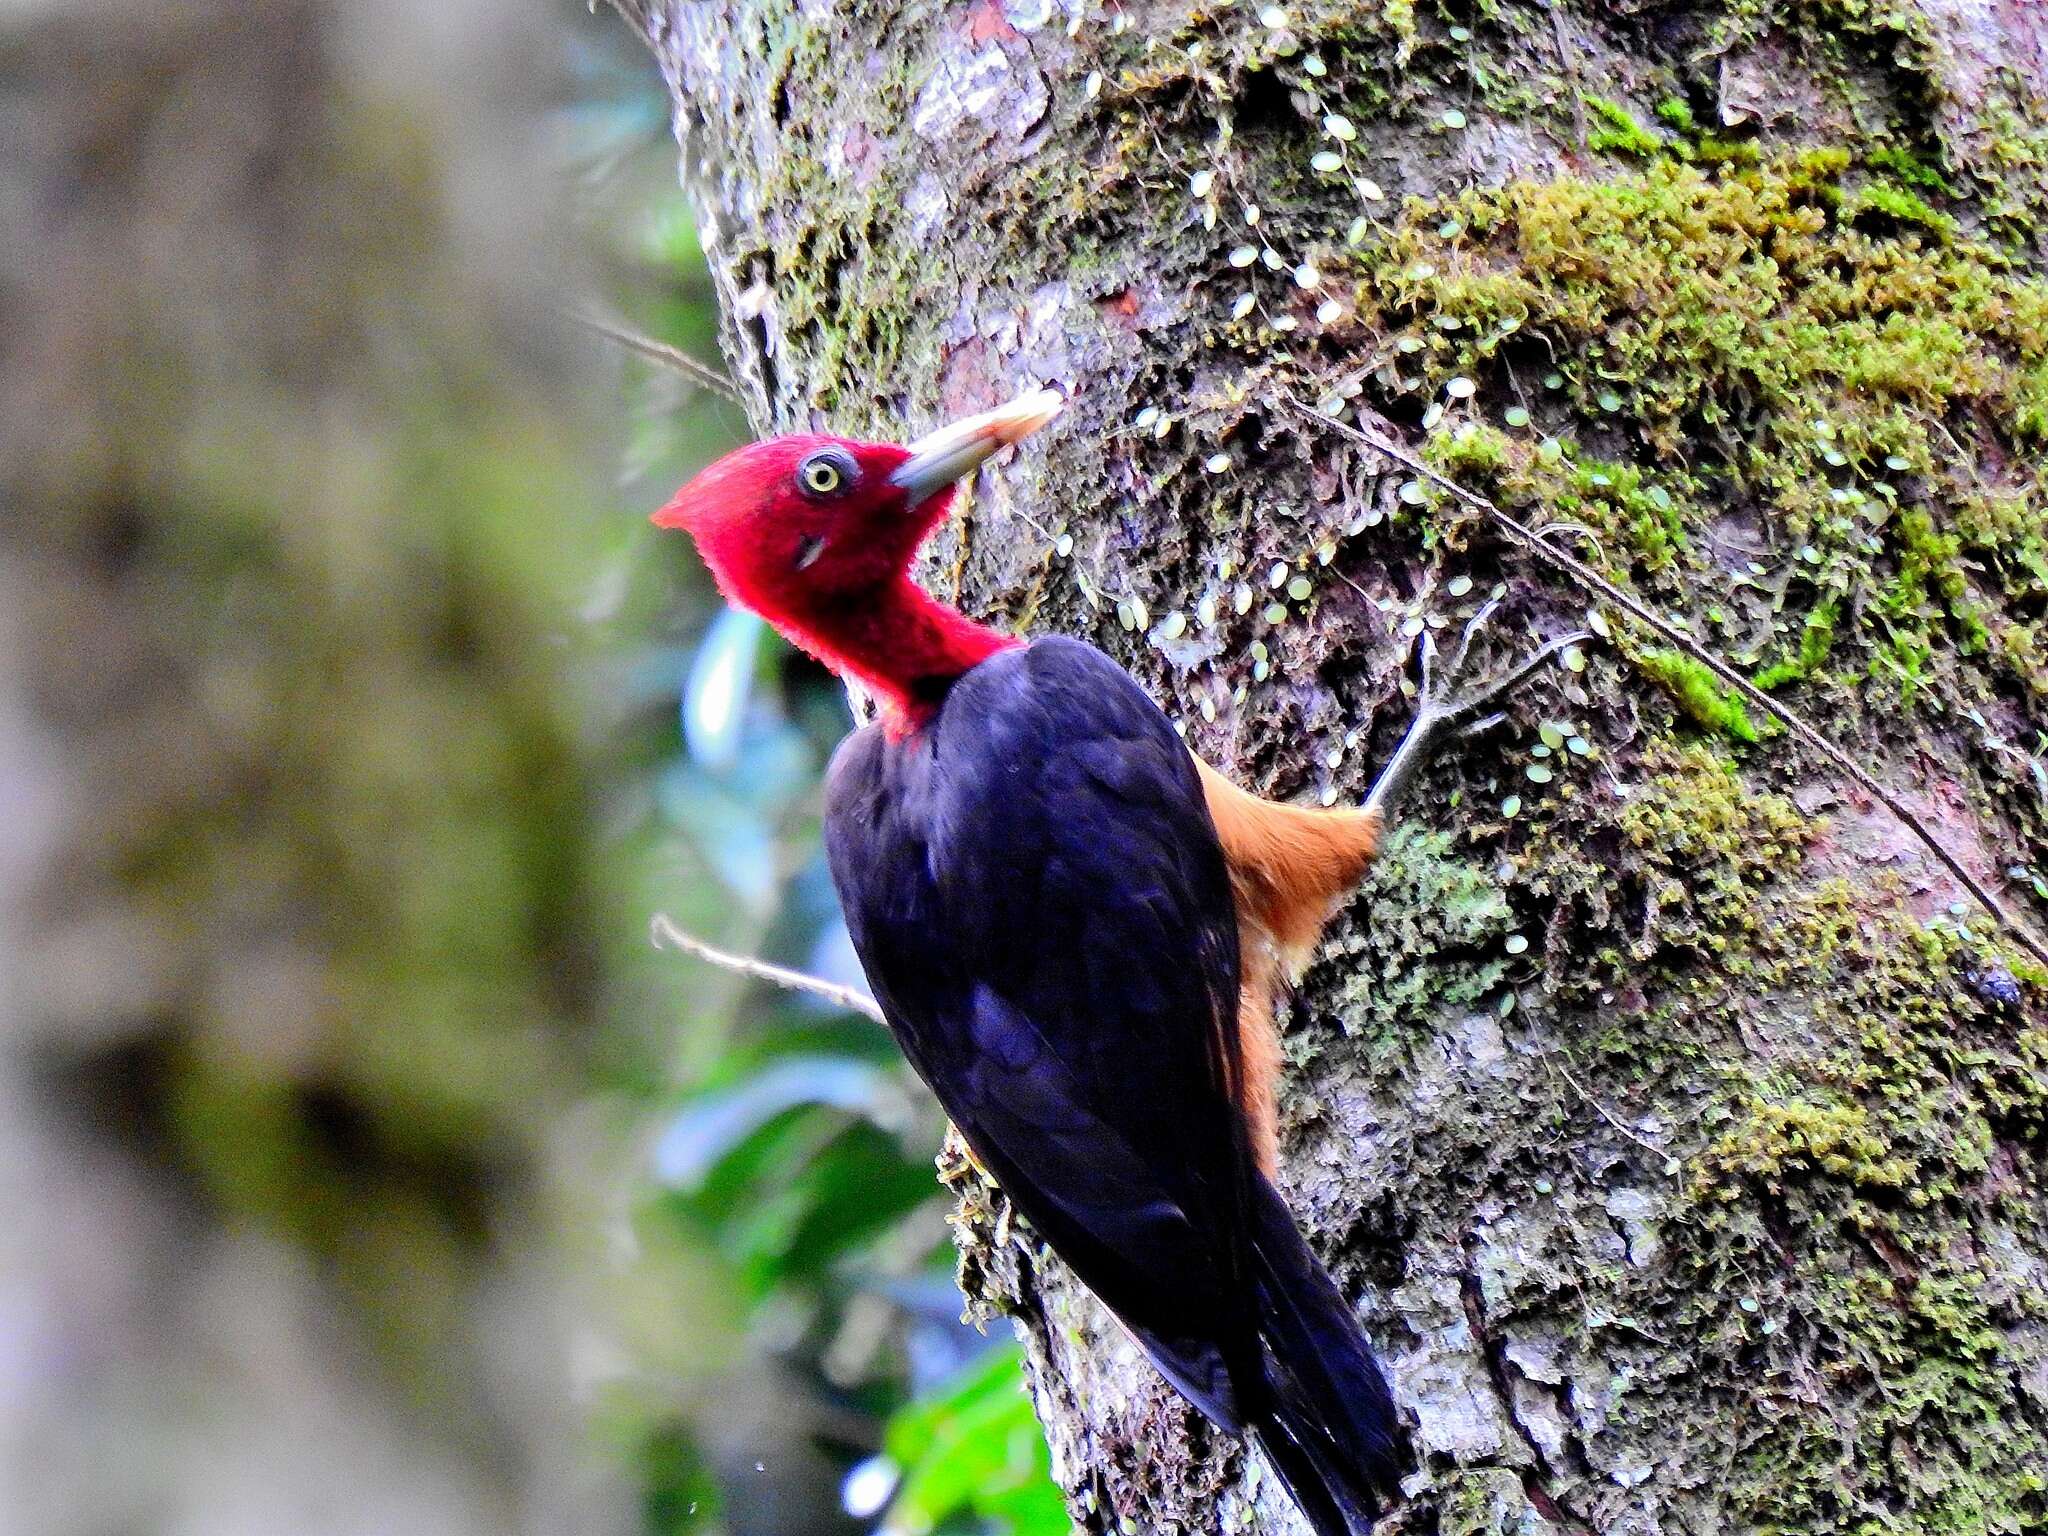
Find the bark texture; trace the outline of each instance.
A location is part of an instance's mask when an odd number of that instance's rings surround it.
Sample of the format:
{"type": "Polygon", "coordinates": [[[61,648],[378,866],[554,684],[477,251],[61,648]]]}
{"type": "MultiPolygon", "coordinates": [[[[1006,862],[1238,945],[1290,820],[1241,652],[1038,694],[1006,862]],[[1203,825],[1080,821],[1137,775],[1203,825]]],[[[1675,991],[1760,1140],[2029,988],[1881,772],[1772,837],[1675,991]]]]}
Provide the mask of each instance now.
{"type": "MultiPolygon", "coordinates": [[[[1848,741],[2036,925],[2048,919],[2043,447],[2048,434],[2048,293],[2037,278],[2048,139],[2048,16],[2030,7],[1920,3],[1417,5],[704,3],[623,4],[662,63],[729,316],[728,353],[763,431],[817,426],[893,437],[1048,379],[1076,400],[1044,444],[988,478],[926,578],[975,613],[1093,639],[1134,668],[1208,757],[1251,786],[1307,798],[1357,798],[1403,721],[1404,634],[1506,587],[1506,644],[1580,624],[1587,597],[1492,541],[1483,525],[1290,409],[1289,394],[1370,420],[1537,520],[1848,741]]],[[[1422,1460],[1390,1529],[1451,1532],[2016,1531],[2048,1527],[2048,1051],[2042,974],[1969,908],[1903,830],[1722,695],[1708,675],[1614,623],[1611,637],[1526,696],[1507,731],[1439,767],[1291,1004],[1283,1111],[1288,1191],[1391,1366],[1422,1460]]],[[[962,1270],[971,1295],[1018,1320],[1059,1476],[1089,1530],[1295,1530],[1257,1460],[1204,1431],[1072,1280],[979,1188],[966,1196],[962,1270]]]]}

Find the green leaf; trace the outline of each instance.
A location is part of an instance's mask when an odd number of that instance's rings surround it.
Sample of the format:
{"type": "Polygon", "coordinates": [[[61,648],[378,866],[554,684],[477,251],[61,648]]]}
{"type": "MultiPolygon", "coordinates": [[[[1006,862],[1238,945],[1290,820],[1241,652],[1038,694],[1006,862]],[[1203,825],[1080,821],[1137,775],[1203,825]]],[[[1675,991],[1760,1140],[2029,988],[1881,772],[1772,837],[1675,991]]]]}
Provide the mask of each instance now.
{"type": "Polygon", "coordinates": [[[1063,1500],[1051,1479],[1049,1454],[1023,1387],[1020,1349],[1014,1346],[990,1352],[932,1393],[911,1402],[891,1418],[885,1435],[885,1451],[903,1472],[883,1529],[893,1536],[921,1536],[958,1517],[979,1519],[1012,1536],[1065,1536],[1071,1526],[1063,1500]]]}

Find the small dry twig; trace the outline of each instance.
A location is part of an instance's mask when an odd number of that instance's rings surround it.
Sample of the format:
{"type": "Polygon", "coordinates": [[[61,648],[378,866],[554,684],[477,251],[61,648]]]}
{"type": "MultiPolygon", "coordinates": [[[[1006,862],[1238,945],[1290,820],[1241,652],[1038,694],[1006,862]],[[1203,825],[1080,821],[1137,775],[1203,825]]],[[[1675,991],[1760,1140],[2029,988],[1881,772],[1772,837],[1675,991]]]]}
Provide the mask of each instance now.
{"type": "Polygon", "coordinates": [[[569,310],[570,318],[587,329],[682,375],[698,386],[716,393],[737,404],[744,404],[738,388],[723,371],[670,344],[645,335],[608,320],[584,313],[569,310]]]}
{"type": "Polygon", "coordinates": [[[655,947],[678,949],[713,965],[790,991],[807,993],[880,1022],[886,1022],[878,1004],[864,992],[755,958],[722,950],[680,929],[666,914],[656,913],[650,921],[650,935],[655,947]]]}
{"type": "Polygon", "coordinates": [[[1644,625],[1677,650],[1703,666],[1744,699],[1779,720],[1794,737],[1832,763],[1893,814],[2020,945],[2043,964],[2048,964],[2048,948],[2028,931],[1997,897],[1950,852],[1903,802],[1841,748],[1789,708],[1765,693],[1666,619],[1568,553],[1552,545],[1491,500],[1451,480],[1396,444],[1321,411],[1286,392],[1281,398],[1294,409],[1404,466],[1483,514],[1508,537],[1644,625]]]}

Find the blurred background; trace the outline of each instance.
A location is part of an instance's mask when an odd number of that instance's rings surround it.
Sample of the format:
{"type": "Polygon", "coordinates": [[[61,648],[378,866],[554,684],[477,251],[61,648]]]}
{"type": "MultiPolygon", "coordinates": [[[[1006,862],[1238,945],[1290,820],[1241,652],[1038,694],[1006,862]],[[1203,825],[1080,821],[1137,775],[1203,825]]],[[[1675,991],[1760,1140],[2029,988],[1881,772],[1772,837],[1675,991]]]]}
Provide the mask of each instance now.
{"type": "Polygon", "coordinates": [[[876,1024],[651,947],[649,918],[839,981],[858,981],[819,852],[817,777],[849,717],[830,679],[719,605],[682,539],[655,535],[645,514],[745,429],[738,410],[575,324],[596,312],[712,359],[716,321],[655,70],[613,15],[575,0],[0,0],[0,1530],[9,1533],[606,1533],[1065,1532],[1006,1326],[964,1327],[934,1158],[944,1126],[876,1024]]]}

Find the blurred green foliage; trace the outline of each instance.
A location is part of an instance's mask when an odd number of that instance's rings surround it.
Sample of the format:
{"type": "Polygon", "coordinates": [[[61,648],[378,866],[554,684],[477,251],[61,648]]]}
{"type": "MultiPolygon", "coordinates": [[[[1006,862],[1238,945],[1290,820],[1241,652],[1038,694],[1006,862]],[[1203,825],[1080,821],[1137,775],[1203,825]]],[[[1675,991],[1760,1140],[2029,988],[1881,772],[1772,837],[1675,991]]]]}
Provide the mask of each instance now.
{"type": "Polygon", "coordinates": [[[903,1471],[888,1519],[890,1531],[921,1536],[962,1515],[980,1518],[999,1528],[1019,1533],[1061,1533],[1069,1526],[1062,1498],[1051,1480],[1048,1450],[1027,1398],[1020,1392],[1022,1348],[1012,1346],[991,1352],[955,1379],[908,1403],[890,1419],[885,1443],[888,1456],[903,1471]]]}

